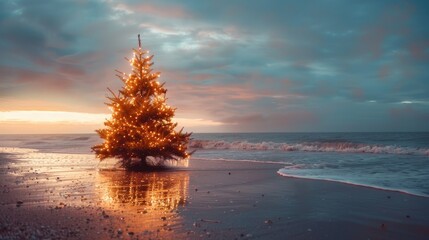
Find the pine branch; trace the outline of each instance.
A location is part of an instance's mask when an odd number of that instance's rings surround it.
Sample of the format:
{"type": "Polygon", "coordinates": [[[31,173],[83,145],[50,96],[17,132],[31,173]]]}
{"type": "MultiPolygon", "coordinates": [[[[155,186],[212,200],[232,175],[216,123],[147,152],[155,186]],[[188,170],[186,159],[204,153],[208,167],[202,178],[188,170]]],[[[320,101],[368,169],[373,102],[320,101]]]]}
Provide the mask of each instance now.
{"type": "Polygon", "coordinates": [[[97,145],[92,148],[96,155],[101,160],[110,157],[116,157],[121,159],[121,165],[126,168],[130,168],[132,164],[132,159],[139,158],[141,162],[142,166],[149,166],[147,160],[149,156],[158,160],[155,164],[162,164],[166,159],[176,160],[190,156],[187,152],[187,146],[191,133],[183,133],[183,128],[178,132],[174,131],[178,124],[171,121],[174,116],[174,111],[176,110],[165,104],[167,91],[164,87],[165,83],[159,84],[157,80],[159,77],[159,72],[151,73],[153,70],[149,67],[155,64],[151,61],[155,55],[147,56],[148,52],[141,49],[140,36],[139,39],[139,49],[133,49],[133,59],[124,58],[131,64],[131,74],[129,75],[117,70],[115,75],[125,84],[116,94],[109,88],[107,88],[111,95],[105,97],[112,102],[104,103],[110,107],[114,107],[112,118],[104,123],[106,127],[96,132],[106,141],[103,144],[97,145]]]}
{"type": "Polygon", "coordinates": [[[109,88],[107,88],[114,97],[116,99],[120,98],[118,97],[117,97],[115,93],[109,88]]]}

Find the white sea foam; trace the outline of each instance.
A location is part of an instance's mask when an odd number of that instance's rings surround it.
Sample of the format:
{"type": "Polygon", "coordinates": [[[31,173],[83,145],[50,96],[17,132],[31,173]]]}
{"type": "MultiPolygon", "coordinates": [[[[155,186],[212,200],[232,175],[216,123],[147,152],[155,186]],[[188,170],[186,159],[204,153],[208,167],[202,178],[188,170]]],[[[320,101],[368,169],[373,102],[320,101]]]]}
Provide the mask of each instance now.
{"type": "Polygon", "coordinates": [[[358,153],[389,154],[412,155],[429,155],[429,149],[425,148],[417,148],[409,147],[372,145],[347,142],[315,142],[293,143],[260,142],[255,143],[246,141],[234,141],[230,142],[221,140],[192,140],[189,145],[190,148],[197,149],[224,150],[254,150],[265,151],[269,150],[290,151],[317,152],[335,152],[358,153]]]}
{"type": "MultiPolygon", "coordinates": [[[[193,155],[191,161],[197,159],[215,160],[229,162],[248,162],[277,164],[281,175],[342,182],[384,189],[396,190],[421,195],[429,195],[428,187],[429,177],[429,133],[308,133],[286,134],[281,133],[259,134],[235,134],[194,134],[195,139],[190,142],[189,147],[197,150],[193,155]]],[[[0,135],[0,153],[9,153],[17,159],[25,160],[13,164],[26,164],[48,168],[54,163],[69,167],[102,168],[106,167],[106,161],[99,163],[90,151],[90,147],[102,141],[97,135],[84,134],[86,135],[0,135]]]]}
{"type": "Polygon", "coordinates": [[[400,184],[389,184],[390,187],[377,184],[378,180],[372,179],[369,175],[362,172],[362,175],[358,174],[352,174],[328,175],[324,176],[325,170],[332,170],[351,173],[354,169],[340,169],[344,167],[339,164],[325,163],[295,164],[283,161],[279,162],[254,160],[243,160],[215,158],[204,158],[200,157],[191,159],[196,160],[203,160],[227,162],[246,162],[258,164],[271,164],[280,165],[284,166],[277,171],[280,176],[313,180],[336,182],[358,186],[371,188],[389,191],[400,192],[412,195],[424,197],[429,197],[429,194],[425,191],[423,187],[411,190],[411,186],[403,182],[400,184]],[[309,171],[313,171],[314,169],[317,173],[320,169],[322,175],[317,174],[311,175],[309,171]],[[369,182],[374,182],[376,182],[372,184],[369,182]]]}
{"type": "Polygon", "coordinates": [[[328,177],[316,176],[303,176],[295,174],[291,174],[284,171],[285,169],[286,168],[281,168],[277,173],[282,176],[285,177],[298,178],[303,179],[316,180],[334,182],[342,183],[352,185],[371,188],[388,191],[399,192],[422,197],[429,197],[429,194],[424,193],[416,191],[410,191],[405,189],[389,187],[382,187],[377,185],[371,184],[359,183],[361,182],[347,180],[343,179],[333,179],[328,177]]]}
{"type": "Polygon", "coordinates": [[[231,162],[247,162],[251,163],[268,164],[275,164],[284,166],[290,164],[287,162],[283,162],[269,161],[263,160],[265,161],[257,160],[252,160],[244,159],[240,160],[232,159],[214,158],[208,158],[196,157],[192,157],[192,160],[205,160],[214,161],[231,162]]]}

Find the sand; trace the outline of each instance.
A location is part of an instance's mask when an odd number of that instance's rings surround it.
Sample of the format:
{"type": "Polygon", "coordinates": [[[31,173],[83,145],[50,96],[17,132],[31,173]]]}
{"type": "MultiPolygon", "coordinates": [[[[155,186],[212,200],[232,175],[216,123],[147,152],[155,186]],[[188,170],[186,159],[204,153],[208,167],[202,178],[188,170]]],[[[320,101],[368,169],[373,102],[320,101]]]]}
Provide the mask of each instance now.
{"type": "Polygon", "coordinates": [[[414,196],[398,192],[387,191],[333,182],[288,178],[275,174],[282,165],[245,162],[212,161],[191,159],[189,168],[150,173],[132,173],[121,171],[100,170],[95,162],[82,163],[83,155],[34,155],[26,159],[11,155],[0,154],[0,239],[108,239],[113,238],[136,239],[429,239],[429,198],[414,196]],[[38,158],[41,164],[35,164],[35,160],[30,158],[38,158]]]}

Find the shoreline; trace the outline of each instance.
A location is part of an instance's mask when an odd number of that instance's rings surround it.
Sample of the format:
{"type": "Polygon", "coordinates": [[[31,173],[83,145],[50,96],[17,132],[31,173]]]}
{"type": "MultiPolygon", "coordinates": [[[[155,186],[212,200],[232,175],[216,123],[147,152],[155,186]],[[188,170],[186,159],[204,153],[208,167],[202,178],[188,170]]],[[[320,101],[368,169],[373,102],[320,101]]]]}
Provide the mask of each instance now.
{"type": "Polygon", "coordinates": [[[277,174],[283,177],[288,178],[300,179],[304,180],[319,181],[323,181],[342,184],[348,185],[350,186],[366,188],[378,190],[380,191],[393,192],[409,195],[416,197],[426,198],[429,199],[429,195],[422,194],[410,192],[406,190],[397,189],[391,188],[385,188],[377,186],[371,185],[361,184],[347,181],[317,178],[305,177],[294,175],[290,175],[277,172],[277,174]]]}
{"type": "MultiPolygon", "coordinates": [[[[291,175],[280,172],[281,168],[274,172],[280,176],[286,178],[290,178],[307,180],[318,181],[324,181],[343,184],[349,185],[351,186],[367,188],[390,192],[395,192],[414,196],[416,197],[429,198],[429,195],[421,193],[413,193],[413,192],[401,189],[390,188],[386,187],[382,187],[374,185],[365,184],[352,182],[353,181],[340,180],[317,178],[308,177],[296,175],[291,175]]],[[[262,161],[252,160],[241,160],[219,159],[196,158],[195,160],[202,161],[208,161],[231,162],[240,162],[247,163],[264,164],[268,164],[284,166],[287,162],[262,161]]]]}
{"type": "Polygon", "coordinates": [[[429,235],[429,198],[341,183],[279,176],[277,164],[266,163],[236,162],[191,159],[189,168],[150,173],[132,173],[124,171],[98,171],[88,166],[97,166],[95,159],[88,159],[70,154],[60,154],[48,157],[53,160],[40,159],[45,165],[38,166],[29,164],[33,159],[16,159],[23,164],[0,162],[1,172],[0,238],[13,239],[33,237],[39,238],[102,239],[128,238],[133,239],[168,239],[174,237],[181,239],[283,239],[287,238],[300,239],[427,239],[429,235]],[[72,165],[64,164],[55,157],[67,158],[72,165]]]}
{"type": "MultiPolygon", "coordinates": [[[[381,190],[381,191],[394,192],[411,195],[417,197],[429,198],[429,194],[419,193],[415,193],[407,190],[394,188],[383,187],[379,186],[360,183],[344,180],[339,180],[319,178],[308,177],[290,174],[281,173],[280,171],[282,168],[276,170],[273,174],[276,174],[286,178],[291,178],[307,180],[332,182],[337,183],[366,188],[381,190]]],[[[28,148],[12,147],[1,147],[4,151],[0,153],[0,166],[2,160],[10,163],[18,161],[20,155],[25,154],[31,153],[50,154],[63,154],[67,155],[67,153],[62,151],[58,152],[43,151],[39,149],[28,148]],[[6,156],[6,158],[2,159],[2,156],[6,156]]],[[[201,161],[220,162],[224,162],[226,163],[231,162],[250,163],[254,164],[271,165],[276,165],[283,166],[289,162],[262,161],[252,160],[244,160],[222,159],[198,158],[192,158],[192,160],[201,161]]],[[[126,171],[123,169],[114,169],[115,163],[110,160],[106,160],[102,162],[97,161],[95,165],[94,163],[92,168],[105,171],[126,171]]],[[[84,153],[79,152],[75,153],[68,153],[71,154],[93,156],[93,153],[84,153]]],[[[190,170],[185,167],[182,169],[179,167],[172,167],[171,170],[175,171],[180,170],[190,170]]]]}

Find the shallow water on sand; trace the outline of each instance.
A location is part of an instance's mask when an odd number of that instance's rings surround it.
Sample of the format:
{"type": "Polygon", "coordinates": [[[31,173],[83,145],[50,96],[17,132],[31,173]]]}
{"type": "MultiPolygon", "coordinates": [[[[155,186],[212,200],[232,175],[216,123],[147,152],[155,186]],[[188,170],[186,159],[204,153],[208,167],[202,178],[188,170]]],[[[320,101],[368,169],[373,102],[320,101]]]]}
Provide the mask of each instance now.
{"type": "Polygon", "coordinates": [[[342,184],[283,178],[275,174],[280,165],[221,160],[215,161],[193,160],[187,170],[174,169],[170,171],[147,173],[132,173],[113,169],[109,170],[109,163],[99,163],[92,154],[80,153],[69,154],[17,149],[15,153],[0,153],[1,196],[0,201],[0,238],[13,239],[67,239],[107,239],[111,238],[150,239],[224,239],[247,238],[270,239],[384,239],[403,239],[408,236],[414,239],[425,239],[424,227],[428,222],[427,198],[414,197],[409,195],[355,187],[342,184]]]}
{"type": "MultiPolygon", "coordinates": [[[[2,180],[2,190],[0,203],[3,207],[15,209],[14,211],[29,209],[33,208],[67,212],[72,209],[82,211],[83,214],[91,213],[87,219],[87,223],[100,221],[100,225],[95,225],[94,228],[101,228],[97,232],[105,236],[113,237],[124,236],[128,233],[143,232],[144,236],[154,238],[170,238],[184,234],[178,208],[185,205],[187,199],[189,180],[189,174],[185,171],[155,172],[150,173],[136,172],[128,172],[114,168],[112,163],[105,163],[99,164],[92,154],[81,154],[47,153],[21,149],[11,154],[1,154],[0,161],[0,172],[2,180]],[[122,233],[118,235],[119,228],[122,233]]],[[[58,221],[63,223],[63,219],[71,216],[60,214],[58,221]]],[[[89,228],[83,225],[81,230],[89,228]]]]}
{"type": "MultiPolygon", "coordinates": [[[[279,164],[278,174],[288,176],[335,181],[400,191],[423,196],[429,196],[429,133],[224,133],[198,134],[192,134],[193,138],[189,146],[196,151],[192,158],[215,160],[269,162],[279,164]]],[[[90,147],[102,141],[94,134],[70,134],[68,135],[0,135],[0,152],[35,152],[36,155],[26,155],[32,158],[46,159],[46,161],[60,161],[67,166],[91,164],[87,167],[93,167],[93,157],[91,157],[90,147]],[[58,159],[53,159],[49,156],[42,153],[67,153],[61,156],[57,155],[58,159]],[[68,159],[71,153],[78,153],[83,155],[68,159]],[[79,159],[83,157],[87,160],[79,159]]]]}

